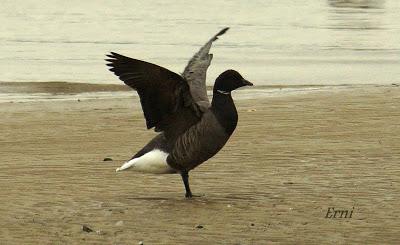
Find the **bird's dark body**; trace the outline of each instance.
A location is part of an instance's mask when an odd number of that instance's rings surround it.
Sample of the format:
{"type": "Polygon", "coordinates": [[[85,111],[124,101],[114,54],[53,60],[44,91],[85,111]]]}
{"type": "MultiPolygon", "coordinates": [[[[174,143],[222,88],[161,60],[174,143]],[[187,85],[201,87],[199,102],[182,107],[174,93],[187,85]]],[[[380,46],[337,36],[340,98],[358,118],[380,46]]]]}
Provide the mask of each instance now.
{"type": "Polygon", "coordinates": [[[155,149],[160,149],[170,154],[167,159],[167,163],[173,168],[179,171],[184,170],[188,171],[193,169],[219,152],[228,140],[236,127],[238,119],[238,115],[231,96],[225,95],[218,95],[213,101],[213,106],[206,111],[199,122],[186,129],[183,133],[171,140],[167,140],[166,135],[161,133],[155,137],[141,150],[132,157],[135,158],[139,157],[155,149]],[[218,106],[226,108],[224,110],[219,110],[218,106]]]}
{"type": "MultiPolygon", "coordinates": [[[[211,109],[210,109],[204,113],[202,118],[199,122],[188,129],[184,134],[180,135],[174,143],[173,149],[167,159],[167,163],[172,167],[176,169],[189,171],[207,160],[216,154],[226,143],[231,135],[232,132],[228,132],[218,120],[219,115],[218,115],[211,109]]],[[[230,122],[236,126],[237,120],[237,116],[235,121],[230,122]]]]}

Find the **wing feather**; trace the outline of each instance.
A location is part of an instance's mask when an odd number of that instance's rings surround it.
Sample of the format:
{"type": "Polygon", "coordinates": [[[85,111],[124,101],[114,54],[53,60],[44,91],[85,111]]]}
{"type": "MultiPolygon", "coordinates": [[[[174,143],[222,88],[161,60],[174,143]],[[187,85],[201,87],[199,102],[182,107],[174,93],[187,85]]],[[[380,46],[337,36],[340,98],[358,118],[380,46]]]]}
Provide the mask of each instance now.
{"type": "Polygon", "coordinates": [[[106,60],[111,71],[116,75],[126,84],[138,92],[146,121],[147,129],[155,127],[155,131],[172,131],[176,134],[190,126],[196,122],[201,118],[201,112],[191,95],[189,86],[186,80],[179,75],[167,69],[154,64],[139,60],[130,58],[113,52],[111,52],[106,60]],[[180,130],[175,130],[178,126],[180,130]]]}
{"type": "Polygon", "coordinates": [[[191,59],[186,66],[182,75],[188,82],[193,99],[197,104],[199,104],[203,111],[210,106],[209,100],[207,96],[206,81],[206,73],[212,59],[213,55],[209,53],[211,47],[213,42],[217,40],[219,36],[224,34],[229,28],[228,27],[223,29],[215,35],[204,45],[200,49],[191,59]]]}

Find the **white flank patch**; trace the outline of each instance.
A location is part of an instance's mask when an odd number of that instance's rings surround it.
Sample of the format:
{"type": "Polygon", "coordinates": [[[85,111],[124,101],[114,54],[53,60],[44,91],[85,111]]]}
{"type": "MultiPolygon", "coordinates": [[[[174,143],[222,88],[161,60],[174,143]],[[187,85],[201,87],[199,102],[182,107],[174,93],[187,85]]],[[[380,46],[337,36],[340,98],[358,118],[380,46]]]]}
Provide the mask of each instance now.
{"type": "Polygon", "coordinates": [[[154,149],[140,157],[132,159],[129,161],[124,163],[121,167],[116,169],[116,172],[124,170],[131,168],[133,170],[148,173],[163,174],[176,172],[168,165],[166,160],[169,154],[165,152],[158,149],[154,149]]]}

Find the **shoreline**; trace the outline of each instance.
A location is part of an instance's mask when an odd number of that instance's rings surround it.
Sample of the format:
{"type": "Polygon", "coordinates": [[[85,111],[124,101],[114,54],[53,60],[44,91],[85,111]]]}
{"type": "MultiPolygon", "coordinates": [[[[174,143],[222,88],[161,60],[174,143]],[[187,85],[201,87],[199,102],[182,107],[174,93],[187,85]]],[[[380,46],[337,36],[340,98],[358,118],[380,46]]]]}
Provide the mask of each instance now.
{"type": "MultiPolygon", "coordinates": [[[[130,90],[122,81],[119,83],[101,83],[79,82],[55,81],[0,81],[0,92],[20,92],[29,93],[33,91],[37,91],[42,92],[48,91],[50,93],[66,93],[70,92],[74,93],[98,91],[125,91],[130,90]]],[[[267,89],[292,88],[310,88],[317,87],[315,88],[326,87],[348,87],[371,86],[400,86],[400,84],[394,83],[383,84],[375,83],[360,84],[356,83],[357,84],[291,84],[283,85],[285,84],[277,85],[276,84],[270,85],[258,85],[256,84],[254,88],[267,89]]],[[[212,90],[213,86],[207,85],[207,90],[212,90]]]]}
{"type": "MultiPolygon", "coordinates": [[[[64,101],[100,99],[125,98],[138,96],[131,88],[123,84],[101,84],[81,83],[59,82],[0,82],[0,103],[23,103],[27,102],[32,103],[40,101],[64,101]]],[[[360,85],[268,85],[256,86],[244,89],[240,89],[234,92],[235,99],[239,100],[248,99],[259,99],[271,97],[289,96],[307,93],[341,90],[345,90],[359,88],[388,87],[395,87],[399,85],[395,84],[381,85],[375,84],[364,84],[360,85]]],[[[207,86],[208,94],[211,100],[212,94],[212,86],[207,86]]]]}

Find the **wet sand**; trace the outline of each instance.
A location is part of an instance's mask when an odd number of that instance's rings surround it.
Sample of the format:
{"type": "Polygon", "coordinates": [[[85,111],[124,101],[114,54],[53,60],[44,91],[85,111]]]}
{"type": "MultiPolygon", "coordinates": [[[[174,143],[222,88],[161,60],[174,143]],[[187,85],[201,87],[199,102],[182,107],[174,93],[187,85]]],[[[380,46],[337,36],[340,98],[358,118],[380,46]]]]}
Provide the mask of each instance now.
{"type": "Polygon", "coordinates": [[[232,138],[219,154],[190,173],[192,192],[205,195],[191,200],[184,199],[184,188],[178,175],[148,175],[132,172],[115,173],[115,169],[144,145],[155,133],[146,129],[137,98],[25,103],[0,103],[0,153],[2,160],[0,166],[0,237],[3,244],[137,244],[142,241],[146,244],[319,244],[377,243],[394,244],[399,241],[400,219],[398,211],[400,203],[400,88],[394,86],[376,87],[369,86],[261,99],[237,101],[239,124],[232,138]],[[329,206],[343,210],[354,210],[351,218],[325,218],[329,206]],[[82,231],[82,225],[86,225],[95,231],[89,233],[82,231]],[[114,161],[102,161],[108,156],[114,161]]]}
{"type": "Polygon", "coordinates": [[[0,93],[37,93],[60,94],[74,94],[78,93],[99,92],[129,91],[131,89],[125,85],[109,84],[100,84],[78,83],[74,83],[58,81],[46,82],[0,82],[0,93]]]}

